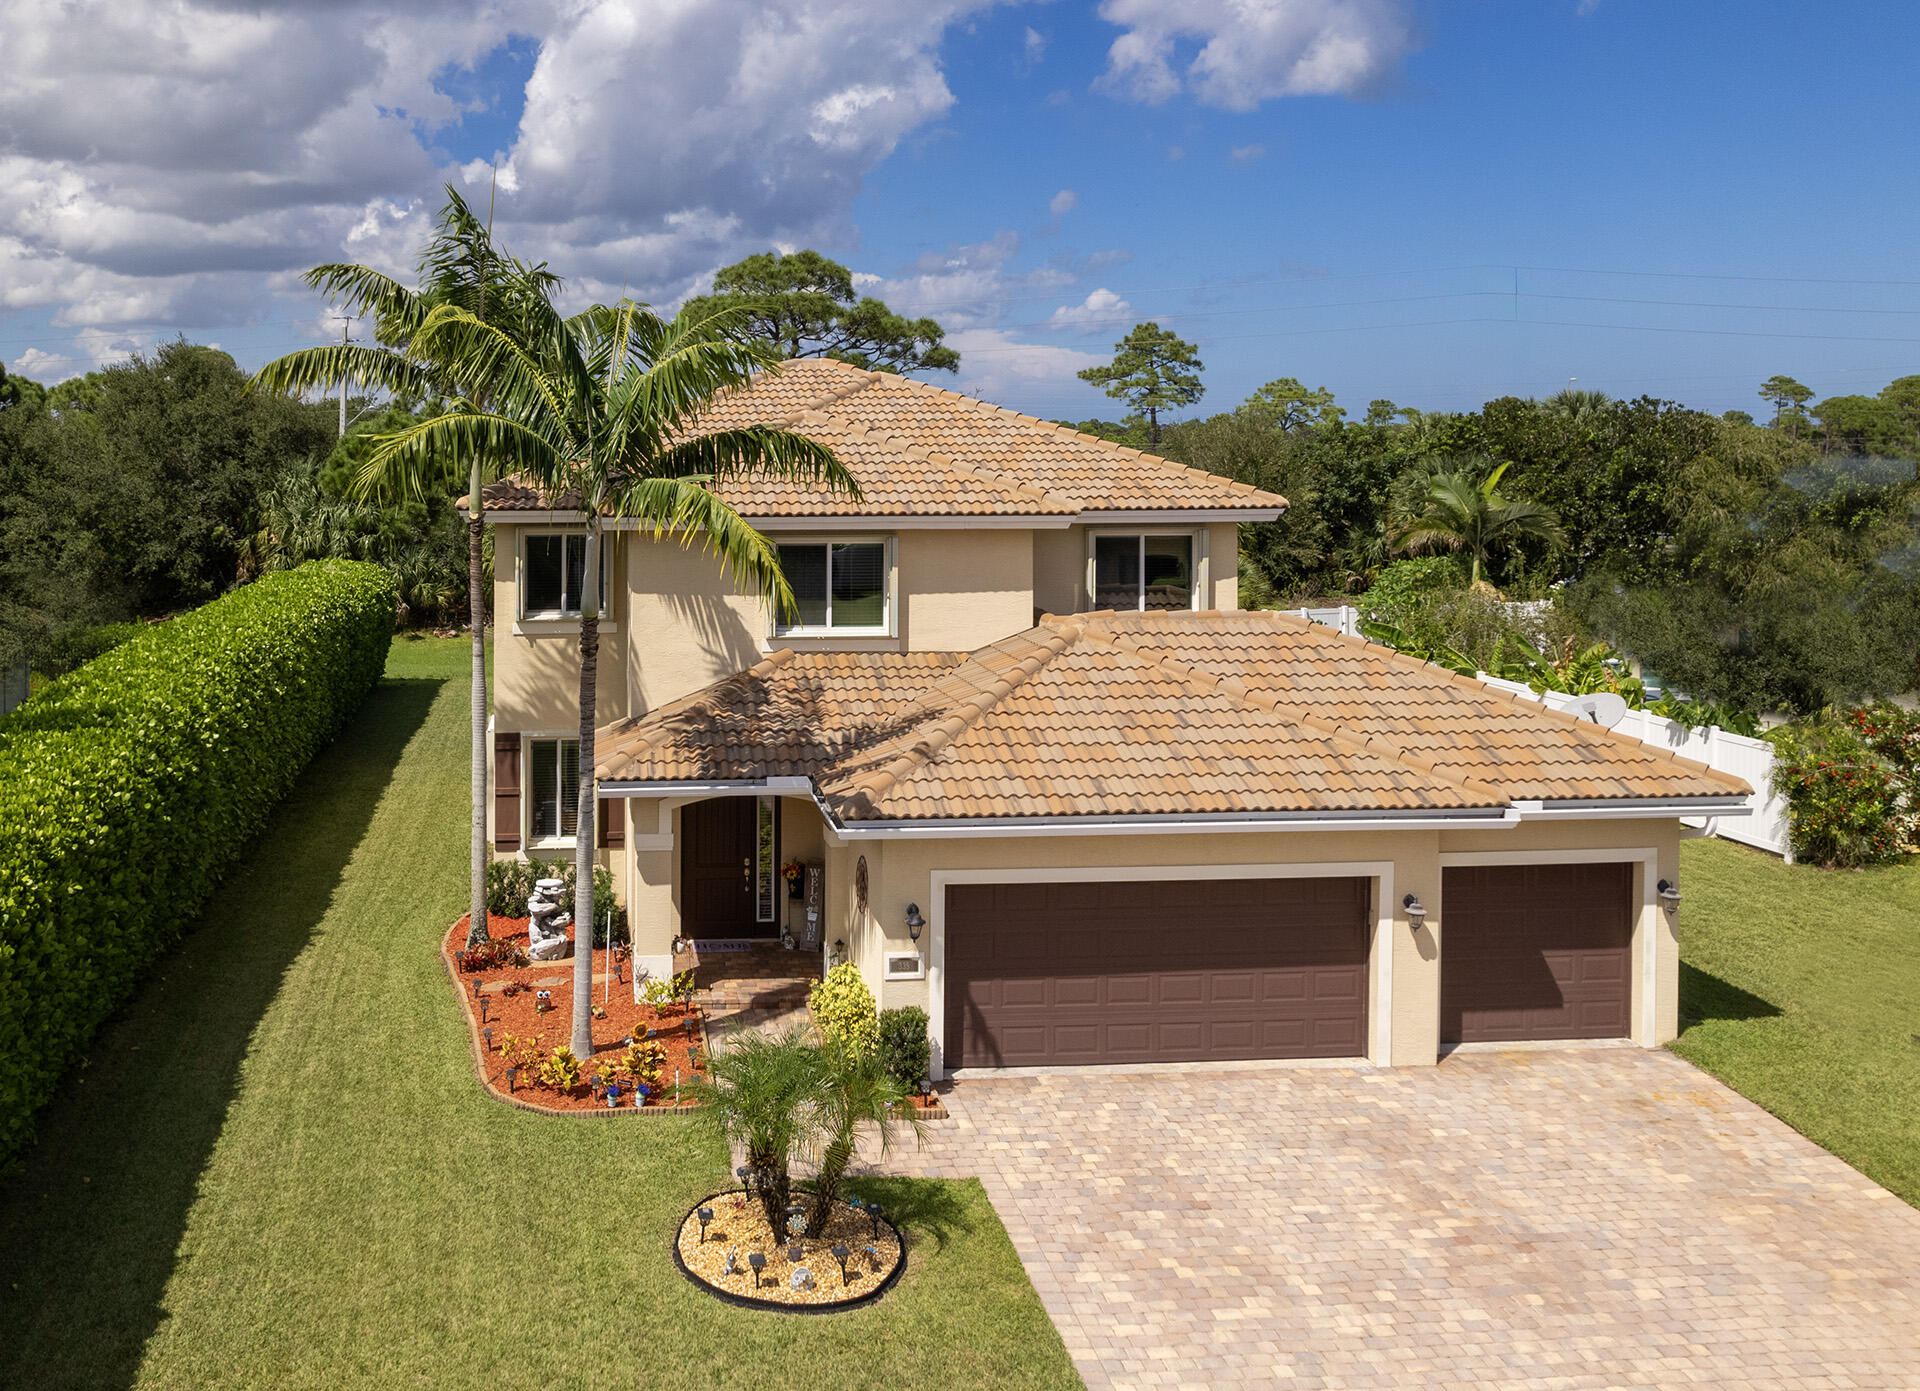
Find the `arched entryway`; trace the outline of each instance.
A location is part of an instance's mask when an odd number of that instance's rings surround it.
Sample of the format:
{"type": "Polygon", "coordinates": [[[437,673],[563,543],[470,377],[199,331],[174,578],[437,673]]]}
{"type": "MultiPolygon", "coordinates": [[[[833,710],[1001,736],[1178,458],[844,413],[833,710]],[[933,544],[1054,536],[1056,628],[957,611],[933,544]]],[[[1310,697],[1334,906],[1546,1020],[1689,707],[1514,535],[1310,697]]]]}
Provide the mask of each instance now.
{"type": "Polygon", "coordinates": [[[780,896],[777,798],[745,795],[715,797],[686,804],[679,811],[680,901],[681,933],[692,939],[778,937],[780,896]]]}

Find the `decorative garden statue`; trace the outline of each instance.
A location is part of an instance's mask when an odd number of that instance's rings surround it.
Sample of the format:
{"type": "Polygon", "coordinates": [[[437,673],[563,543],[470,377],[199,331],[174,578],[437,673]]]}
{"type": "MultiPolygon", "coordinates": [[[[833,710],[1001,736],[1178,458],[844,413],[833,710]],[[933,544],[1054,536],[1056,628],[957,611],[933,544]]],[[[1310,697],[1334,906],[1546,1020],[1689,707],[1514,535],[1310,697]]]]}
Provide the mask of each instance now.
{"type": "Polygon", "coordinates": [[[530,915],[528,956],[534,961],[554,960],[566,955],[569,943],[567,931],[572,922],[571,915],[560,907],[564,891],[563,881],[556,879],[543,879],[536,882],[534,894],[527,900],[530,915]]]}

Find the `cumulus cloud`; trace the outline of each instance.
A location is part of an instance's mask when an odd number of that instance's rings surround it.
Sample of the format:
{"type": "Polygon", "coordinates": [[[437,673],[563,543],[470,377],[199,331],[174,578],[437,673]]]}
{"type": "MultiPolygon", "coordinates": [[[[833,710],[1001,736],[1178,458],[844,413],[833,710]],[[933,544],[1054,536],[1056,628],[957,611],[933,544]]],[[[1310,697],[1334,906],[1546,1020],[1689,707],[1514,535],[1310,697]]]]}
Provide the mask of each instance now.
{"type": "Polygon", "coordinates": [[[994,402],[1010,399],[1032,400],[1036,395],[1050,395],[1056,400],[1073,398],[1085,389],[1077,380],[1079,370],[1108,362],[1111,355],[1020,341],[1011,330],[979,326],[948,335],[947,342],[963,354],[956,388],[994,402]]]}
{"type": "Polygon", "coordinates": [[[1098,13],[1124,32],[1110,45],[1108,67],[1098,85],[1121,98],[1157,103],[1187,91],[1206,104],[1238,111],[1250,111],[1266,100],[1298,95],[1363,95],[1386,80],[1415,45],[1411,27],[1398,0],[1103,0],[1098,13]]]}
{"type": "Polygon", "coordinates": [[[1029,25],[1024,29],[1023,44],[1023,54],[1026,64],[1030,67],[1039,63],[1043,58],[1047,44],[1047,38],[1029,25]]]}
{"type": "Polygon", "coordinates": [[[1247,145],[1235,147],[1230,151],[1230,157],[1233,161],[1241,163],[1255,163],[1266,155],[1266,149],[1264,145],[1256,143],[1247,145]]]}
{"type": "Polygon", "coordinates": [[[1073,211],[1079,206],[1080,195],[1073,189],[1063,189],[1052,197],[1049,203],[1049,211],[1057,218],[1073,211]]]}
{"type": "Polygon", "coordinates": [[[988,326],[1000,319],[1012,304],[1047,294],[1072,284],[1076,277],[1070,266],[1052,263],[1019,273],[1008,268],[1021,251],[1021,238],[1005,228],[987,241],[959,244],[925,254],[893,276],[882,279],[876,292],[898,312],[935,317],[948,330],[988,326]]]}
{"type": "Polygon", "coordinates": [[[946,29],[990,0],[944,0],[878,9],[861,0],[771,6],[754,0],[417,0],[399,7],[367,0],[235,7],[225,0],[17,0],[9,11],[7,63],[0,90],[0,311],[38,310],[74,327],[170,321],[204,326],[255,321],[274,308],[307,310],[296,273],[322,260],[348,258],[409,272],[446,179],[483,198],[498,165],[496,232],[505,245],[563,269],[578,296],[633,293],[664,302],[701,285],[714,267],[757,248],[843,238],[862,178],[911,134],[953,105],[938,59],[946,29]],[[435,77],[473,67],[516,36],[537,50],[518,129],[495,157],[452,162],[439,145],[474,104],[443,93],[435,77]]]}
{"type": "Polygon", "coordinates": [[[1049,327],[1091,332],[1111,327],[1131,313],[1132,305],[1117,293],[1103,287],[1091,292],[1081,304],[1058,307],[1048,319],[1049,327]]]}

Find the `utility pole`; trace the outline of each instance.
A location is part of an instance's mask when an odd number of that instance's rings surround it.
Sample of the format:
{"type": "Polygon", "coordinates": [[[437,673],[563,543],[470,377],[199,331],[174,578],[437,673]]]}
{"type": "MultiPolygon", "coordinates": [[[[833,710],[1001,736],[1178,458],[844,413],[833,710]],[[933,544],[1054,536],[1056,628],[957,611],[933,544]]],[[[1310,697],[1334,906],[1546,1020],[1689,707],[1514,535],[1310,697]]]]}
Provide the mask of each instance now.
{"type": "MultiPolygon", "coordinates": [[[[343,369],[340,384],[338,427],[339,438],[344,439],[347,429],[347,391],[348,375],[343,369]]],[[[353,316],[338,316],[342,325],[342,344],[343,350],[350,341],[348,335],[353,316]]]]}

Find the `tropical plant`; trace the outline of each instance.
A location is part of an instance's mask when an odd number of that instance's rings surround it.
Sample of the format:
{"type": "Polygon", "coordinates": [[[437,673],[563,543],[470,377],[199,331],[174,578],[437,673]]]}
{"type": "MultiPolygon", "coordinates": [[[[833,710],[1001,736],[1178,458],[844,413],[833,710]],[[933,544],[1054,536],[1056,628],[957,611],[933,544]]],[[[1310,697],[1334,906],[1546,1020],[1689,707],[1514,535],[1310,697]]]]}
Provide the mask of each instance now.
{"type": "Polygon", "coordinates": [[[903,1125],[911,1129],[918,1141],[924,1137],[925,1120],[909,1105],[909,1087],[890,1074],[873,1053],[860,1053],[831,1040],[816,1055],[822,1082],[810,1135],[819,1155],[814,1202],[805,1235],[817,1239],[825,1227],[846,1169],[863,1133],[877,1138],[882,1154],[889,1150],[903,1125]]]}
{"type": "MultiPolygon", "coordinates": [[[[533,309],[545,310],[560,280],[545,268],[509,257],[494,247],[489,224],[480,220],[450,184],[436,231],[419,264],[420,287],[411,291],[383,273],[362,265],[334,263],[314,267],[302,278],[357,316],[371,317],[380,346],[341,344],[299,351],[268,364],[254,377],[256,387],[288,394],[346,383],[381,389],[404,401],[444,399],[455,416],[480,409],[490,402],[497,386],[487,360],[460,352],[459,345],[422,341],[421,332],[437,308],[452,307],[505,333],[525,333],[533,309]]],[[[483,513],[485,485],[500,476],[501,457],[471,437],[463,455],[375,449],[359,479],[363,496],[384,492],[415,496],[464,476],[468,516],[468,594],[471,647],[470,706],[470,945],[486,937],[487,696],[485,642],[487,607],[483,513]]]]}
{"type": "Polygon", "coordinates": [[[1875,747],[1878,737],[1865,734],[1868,723],[1824,717],[1772,730],[1767,737],[1774,746],[1773,791],[1788,804],[1790,840],[1796,860],[1826,867],[1853,868],[1898,862],[1915,837],[1914,782],[1875,747]]]}
{"type": "Polygon", "coordinates": [[[857,966],[847,961],[833,967],[809,992],[809,1006],[815,1020],[830,1043],[837,1044],[856,1056],[871,1057],[878,1047],[879,1035],[876,1003],[857,966]]]}
{"type": "Polygon", "coordinates": [[[1497,487],[1510,466],[1507,462],[1487,470],[1485,461],[1461,460],[1434,475],[1419,511],[1395,531],[1392,542],[1396,550],[1416,554],[1442,550],[1466,553],[1470,563],[1468,584],[1478,584],[1495,556],[1526,540],[1555,541],[1561,536],[1557,521],[1550,508],[1530,500],[1506,498],[1497,487]]]}
{"type": "Polygon", "coordinates": [[[696,1079],[683,1090],[697,1105],[691,1114],[696,1125],[743,1149],[752,1184],[772,1230],[784,1231],[785,1209],[791,1200],[790,1158],[796,1149],[806,1147],[823,1113],[823,1076],[817,1049],[802,1026],[775,1036],[742,1030],[709,1059],[707,1076],[696,1079]]]}
{"type": "Polygon", "coordinates": [[[539,1079],[542,1084],[558,1091],[573,1091],[581,1084],[582,1076],[581,1065],[572,1048],[562,1045],[555,1048],[540,1064],[539,1079]]]}
{"type": "MultiPolygon", "coordinates": [[[[698,417],[719,393],[747,385],[756,371],[777,363],[771,347],[736,335],[738,311],[717,309],[705,317],[684,313],[670,322],[630,299],[562,319],[540,295],[531,295],[519,323],[503,328],[452,302],[435,307],[411,338],[414,351],[430,362],[449,362],[486,386],[490,407],[455,411],[424,421],[385,440],[367,462],[370,477],[394,469],[426,477],[450,461],[485,455],[498,469],[528,478],[558,507],[584,512],[584,573],[599,574],[604,525],[614,518],[637,522],[653,535],[713,551],[743,587],[769,597],[778,612],[791,612],[794,602],[774,545],[713,492],[714,483],[754,475],[829,486],[857,499],[859,487],[826,447],[798,433],[757,424],[698,432],[698,417]]],[[[579,645],[579,768],[594,768],[600,611],[597,585],[586,584],[582,597],[579,645]]],[[[594,922],[595,782],[590,773],[579,778],[574,921],[594,922]]],[[[576,952],[573,1043],[582,1054],[591,1050],[591,957],[576,952]]]]}
{"type": "Polygon", "coordinates": [[[659,1010],[671,1007],[686,1008],[696,990],[694,973],[690,970],[666,977],[651,977],[642,985],[642,999],[659,1010]]]}

